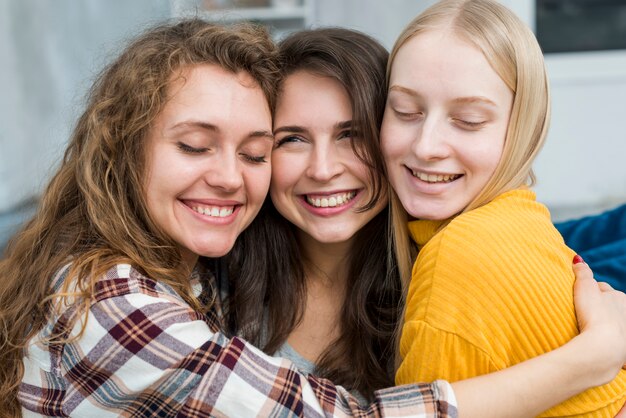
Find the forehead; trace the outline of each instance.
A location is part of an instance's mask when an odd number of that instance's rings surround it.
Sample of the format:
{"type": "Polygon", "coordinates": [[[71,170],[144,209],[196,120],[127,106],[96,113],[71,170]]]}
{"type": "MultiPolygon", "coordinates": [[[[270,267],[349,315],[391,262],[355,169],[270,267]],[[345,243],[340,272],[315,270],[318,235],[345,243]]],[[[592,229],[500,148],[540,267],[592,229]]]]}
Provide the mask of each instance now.
{"type": "Polygon", "coordinates": [[[278,99],[275,117],[278,119],[288,115],[304,119],[314,118],[328,113],[333,114],[338,118],[351,117],[351,103],[348,93],[341,83],[332,77],[318,75],[306,70],[300,70],[286,77],[282,84],[278,99]]]}
{"type": "Polygon", "coordinates": [[[173,122],[182,118],[192,118],[200,120],[227,121],[235,120],[239,123],[246,125],[264,124],[271,123],[271,115],[267,99],[258,83],[246,72],[233,73],[215,64],[202,64],[184,68],[172,75],[167,91],[167,101],[161,113],[160,118],[173,122]]]}
{"type": "Polygon", "coordinates": [[[484,96],[501,95],[508,96],[511,92],[504,82],[491,66],[480,49],[470,42],[456,35],[451,29],[441,28],[426,31],[411,38],[400,48],[394,59],[390,76],[390,85],[399,84],[413,89],[428,91],[436,89],[460,96],[484,96]]]}

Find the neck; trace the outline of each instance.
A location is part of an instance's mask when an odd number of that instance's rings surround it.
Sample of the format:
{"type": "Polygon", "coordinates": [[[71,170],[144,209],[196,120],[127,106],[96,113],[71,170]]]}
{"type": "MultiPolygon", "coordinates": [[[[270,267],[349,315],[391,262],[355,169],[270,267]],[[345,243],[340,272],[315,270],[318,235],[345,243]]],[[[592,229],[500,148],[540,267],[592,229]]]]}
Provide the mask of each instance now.
{"type": "Polygon", "coordinates": [[[181,249],[181,256],[183,264],[187,265],[188,268],[190,272],[193,271],[193,270],[196,265],[198,261],[199,257],[198,255],[186,249],[181,249]]]}
{"type": "Polygon", "coordinates": [[[298,237],[299,244],[304,258],[306,280],[308,289],[315,285],[335,291],[344,288],[347,281],[349,268],[348,263],[353,240],[350,240],[338,243],[324,243],[317,241],[310,236],[302,233],[298,237]]]}

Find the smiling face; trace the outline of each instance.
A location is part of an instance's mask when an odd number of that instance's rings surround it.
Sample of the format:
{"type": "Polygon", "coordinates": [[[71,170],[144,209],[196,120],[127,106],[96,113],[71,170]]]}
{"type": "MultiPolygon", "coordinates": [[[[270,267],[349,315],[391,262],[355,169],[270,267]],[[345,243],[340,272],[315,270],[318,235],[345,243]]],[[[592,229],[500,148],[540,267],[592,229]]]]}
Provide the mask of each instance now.
{"type": "Polygon", "coordinates": [[[195,264],[198,255],[216,257],[226,254],[232,247],[236,238],[250,223],[258,212],[268,191],[271,174],[270,159],[272,144],[270,109],[263,92],[247,73],[233,74],[216,65],[197,65],[185,71],[169,88],[169,100],[148,133],[146,144],[148,174],[145,188],[148,211],[154,222],[179,245],[185,260],[191,265],[195,264]]]}
{"type": "Polygon", "coordinates": [[[459,213],[477,196],[491,178],[501,158],[514,96],[512,92],[489,64],[480,50],[447,31],[435,29],[415,36],[400,48],[394,60],[390,77],[390,88],[381,131],[381,141],[391,183],[405,209],[414,218],[438,220],[446,219],[459,213]]]}
{"type": "Polygon", "coordinates": [[[334,243],[347,242],[387,204],[384,198],[372,209],[362,212],[355,211],[371,197],[368,167],[354,154],[351,143],[360,139],[351,137],[352,111],[348,95],[340,83],[329,77],[321,77],[302,70],[289,75],[283,84],[274,118],[275,147],[272,154],[272,179],[270,191],[272,200],[277,210],[303,233],[321,243],[334,243]]]}

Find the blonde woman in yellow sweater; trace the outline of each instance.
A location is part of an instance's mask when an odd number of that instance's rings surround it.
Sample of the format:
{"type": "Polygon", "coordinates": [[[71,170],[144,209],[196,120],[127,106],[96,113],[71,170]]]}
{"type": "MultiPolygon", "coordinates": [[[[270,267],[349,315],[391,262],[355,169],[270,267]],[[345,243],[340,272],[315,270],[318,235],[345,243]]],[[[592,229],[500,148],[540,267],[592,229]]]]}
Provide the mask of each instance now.
{"type": "MultiPolygon", "coordinates": [[[[397,236],[406,235],[406,223],[402,222],[398,199],[412,220],[408,231],[419,249],[408,290],[400,344],[401,363],[396,375],[396,384],[441,379],[457,381],[503,369],[561,346],[578,334],[572,291],[574,276],[570,268],[574,255],[551,224],[549,210],[535,200],[535,194],[528,188],[534,181],[531,165],[545,138],[550,116],[548,82],[540,49],[532,32],[509,10],[492,0],[444,0],[434,5],[409,24],[392,49],[388,69],[389,93],[380,137],[390,179],[398,198],[394,204],[397,236]]],[[[611,382],[582,393],[545,412],[542,416],[614,417],[626,402],[626,371],[621,371],[611,382]]],[[[398,253],[407,260],[408,244],[399,240],[398,253]]]]}

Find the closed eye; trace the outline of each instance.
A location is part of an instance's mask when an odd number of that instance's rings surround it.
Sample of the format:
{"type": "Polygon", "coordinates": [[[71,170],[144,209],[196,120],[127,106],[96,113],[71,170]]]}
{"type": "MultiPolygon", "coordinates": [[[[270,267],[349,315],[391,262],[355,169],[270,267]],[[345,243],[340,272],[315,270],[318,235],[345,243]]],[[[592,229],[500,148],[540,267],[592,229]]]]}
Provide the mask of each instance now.
{"type": "Polygon", "coordinates": [[[404,112],[394,108],[393,111],[398,118],[406,120],[412,120],[417,119],[423,116],[423,112],[404,112]]]}
{"type": "Polygon", "coordinates": [[[257,164],[266,163],[267,161],[266,157],[265,155],[255,156],[247,154],[241,154],[241,155],[246,161],[257,164]]]}
{"type": "Polygon", "coordinates": [[[479,129],[487,123],[486,121],[471,121],[459,119],[458,119],[453,120],[461,127],[466,129],[473,130],[479,129]]]}
{"type": "Polygon", "coordinates": [[[182,152],[192,154],[200,154],[205,152],[209,150],[208,148],[204,147],[200,148],[196,148],[179,141],[177,144],[177,146],[182,152]]]}

